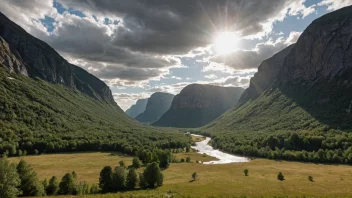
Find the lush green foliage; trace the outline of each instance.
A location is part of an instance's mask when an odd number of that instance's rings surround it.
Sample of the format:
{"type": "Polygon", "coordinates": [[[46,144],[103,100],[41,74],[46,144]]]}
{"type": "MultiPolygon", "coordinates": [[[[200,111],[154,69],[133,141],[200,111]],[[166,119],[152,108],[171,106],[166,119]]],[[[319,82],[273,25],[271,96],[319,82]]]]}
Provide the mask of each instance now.
{"type": "MultiPolygon", "coordinates": [[[[341,163],[352,164],[352,134],[348,128],[344,129],[336,129],[335,125],[328,122],[322,118],[312,114],[318,110],[310,110],[300,104],[304,101],[296,101],[278,89],[271,92],[266,92],[256,99],[244,105],[238,107],[226,113],[220,118],[203,129],[202,135],[212,136],[211,144],[216,148],[232,153],[249,156],[265,157],[271,159],[279,159],[316,162],[325,163],[341,163]]],[[[335,115],[329,116],[333,121],[335,115]]],[[[322,112],[321,114],[327,117],[326,113],[322,112]]]]}
{"type": "Polygon", "coordinates": [[[127,175],[126,182],[126,187],[129,189],[133,189],[137,186],[138,182],[138,176],[136,170],[134,168],[130,168],[132,169],[129,169],[129,171],[127,175]]]}
{"type": "Polygon", "coordinates": [[[103,193],[111,192],[113,187],[112,188],[113,183],[112,174],[113,172],[111,167],[109,166],[105,166],[100,173],[99,183],[99,187],[100,187],[103,193]]]}
{"type": "Polygon", "coordinates": [[[61,85],[55,85],[39,79],[32,79],[22,75],[10,74],[0,64],[0,153],[6,153],[10,156],[16,156],[30,154],[35,154],[61,152],[84,151],[118,151],[130,154],[134,154],[138,150],[142,148],[147,150],[157,148],[163,149],[168,148],[183,148],[191,142],[189,138],[180,133],[175,133],[176,129],[170,132],[165,129],[142,125],[125,115],[117,105],[94,99],[84,94],[77,90],[70,89],[61,85]]]}
{"type": "Polygon", "coordinates": [[[113,177],[112,175],[113,181],[113,187],[115,191],[120,191],[125,189],[126,185],[126,173],[125,168],[120,166],[121,167],[116,167],[113,173],[113,177]]]}
{"type": "Polygon", "coordinates": [[[151,187],[161,186],[163,182],[163,175],[160,170],[160,168],[157,162],[153,162],[149,164],[148,164],[146,168],[143,173],[144,178],[148,186],[151,187]]]}
{"type": "Polygon", "coordinates": [[[137,169],[141,167],[141,165],[140,161],[138,157],[134,157],[132,163],[132,167],[136,169],[137,169]]]}
{"type": "Polygon", "coordinates": [[[1,158],[0,159],[0,197],[5,198],[12,198],[16,197],[20,194],[20,190],[17,188],[21,183],[21,181],[17,172],[15,164],[11,164],[5,157],[1,158]]]}
{"type": "Polygon", "coordinates": [[[73,195],[77,194],[76,181],[72,174],[70,173],[68,173],[64,175],[60,183],[59,184],[59,189],[58,193],[62,195],[66,195],[75,194],[73,195]]]}
{"type": "Polygon", "coordinates": [[[41,196],[45,195],[45,190],[43,185],[39,180],[35,171],[31,168],[29,164],[28,164],[23,160],[21,160],[17,166],[17,171],[19,175],[21,182],[19,188],[22,192],[22,195],[27,196],[41,196]]]}
{"type": "Polygon", "coordinates": [[[57,176],[53,176],[49,181],[47,188],[46,186],[46,191],[47,195],[56,195],[59,189],[59,183],[56,177],[57,176]]]}

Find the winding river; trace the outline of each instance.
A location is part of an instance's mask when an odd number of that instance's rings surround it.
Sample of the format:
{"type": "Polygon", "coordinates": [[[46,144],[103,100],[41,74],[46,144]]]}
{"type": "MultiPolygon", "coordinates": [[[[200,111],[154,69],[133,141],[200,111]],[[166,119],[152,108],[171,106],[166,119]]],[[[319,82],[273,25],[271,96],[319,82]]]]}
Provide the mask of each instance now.
{"type": "MultiPolygon", "coordinates": [[[[198,153],[202,154],[204,153],[210,156],[217,158],[218,160],[215,161],[203,162],[203,164],[225,164],[230,163],[247,162],[250,160],[249,159],[245,157],[237,156],[225,153],[219,150],[212,149],[214,148],[208,144],[211,139],[212,138],[206,137],[206,139],[200,142],[196,142],[196,146],[192,146],[192,148],[198,151],[198,153]]],[[[199,136],[203,137],[204,136],[191,134],[194,136],[199,136]]]]}

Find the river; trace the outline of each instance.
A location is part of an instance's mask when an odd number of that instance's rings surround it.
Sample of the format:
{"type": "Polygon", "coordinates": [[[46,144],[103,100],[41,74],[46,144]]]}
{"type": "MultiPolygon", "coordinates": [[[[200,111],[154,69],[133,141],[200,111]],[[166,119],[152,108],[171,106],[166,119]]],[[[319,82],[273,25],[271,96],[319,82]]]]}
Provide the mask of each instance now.
{"type": "MultiPolygon", "coordinates": [[[[208,144],[211,139],[212,138],[206,137],[206,139],[200,142],[196,142],[196,146],[192,146],[192,148],[198,151],[198,153],[202,154],[204,153],[210,156],[217,158],[218,160],[215,161],[203,162],[203,164],[223,164],[232,163],[245,162],[249,162],[249,159],[245,157],[238,156],[225,153],[219,150],[214,149],[212,146],[208,145],[208,144]]],[[[194,136],[200,136],[202,135],[197,135],[191,134],[194,136]]]]}

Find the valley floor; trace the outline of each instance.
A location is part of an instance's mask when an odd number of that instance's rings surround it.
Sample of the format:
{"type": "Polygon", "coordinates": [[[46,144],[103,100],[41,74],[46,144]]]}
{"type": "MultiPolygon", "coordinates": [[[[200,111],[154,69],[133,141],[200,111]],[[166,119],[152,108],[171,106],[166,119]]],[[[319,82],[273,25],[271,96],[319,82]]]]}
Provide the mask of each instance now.
{"type": "MultiPolygon", "coordinates": [[[[103,195],[91,195],[86,197],[154,197],[199,197],[218,196],[225,197],[229,196],[248,197],[273,197],[277,195],[287,195],[290,197],[352,197],[352,167],[345,165],[328,165],[307,163],[268,160],[264,159],[256,159],[246,163],[240,163],[209,165],[195,163],[196,160],[205,161],[215,160],[208,156],[204,157],[200,154],[193,152],[177,154],[177,158],[191,157],[192,163],[172,163],[169,168],[163,171],[164,177],[164,185],[159,188],[151,190],[139,190],[122,193],[103,195]],[[199,179],[191,183],[191,174],[197,171],[199,179]],[[282,172],[285,177],[284,181],[277,180],[277,176],[278,172],[282,172]],[[244,176],[243,172],[244,168],[249,170],[249,176],[244,176]],[[314,182],[308,180],[308,176],[313,176],[314,182]]],[[[120,160],[124,160],[127,166],[131,164],[132,158],[128,156],[111,155],[110,153],[102,153],[97,152],[93,153],[57,154],[34,156],[27,156],[23,158],[30,164],[38,174],[41,179],[49,178],[54,175],[60,178],[66,173],[74,170],[78,175],[78,180],[85,181],[92,183],[98,183],[99,173],[102,168],[107,165],[116,166],[120,160]]],[[[18,162],[21,158],[8,158],[13,162],[18,162]]]]}

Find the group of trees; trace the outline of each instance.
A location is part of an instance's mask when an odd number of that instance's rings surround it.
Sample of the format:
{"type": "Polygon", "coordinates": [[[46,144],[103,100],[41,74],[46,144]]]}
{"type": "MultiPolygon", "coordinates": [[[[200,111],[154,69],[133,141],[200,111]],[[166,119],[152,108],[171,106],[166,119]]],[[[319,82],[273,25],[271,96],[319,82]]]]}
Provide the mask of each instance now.
{"type": "Polygon", "coordinates": [[[99,192],[98,186],[94,184],[90,186],[87,182],[77,182],[77,174],[74,172],[65,174],[60,182],[55,175],[49,181],[49,182],[45,179],[44,181],[40,181],[36,173],[29,164],[25,160],[21,160],[17,165],[9,162],[5,156],[0,159],[0,198],[13,198],[19,195],[24,196],[33,196],[56,195],[73,195],[94,194],[99,192]]]}
{"type": "Polygon", "coordinates": [[[99,180],[99,186],[102,193],[114,192],[128,190],[133,190],[138,186],[141,188],[145,188],[149,187],[153,188],[162,185],[163,181],[163,175],[160,170],[159,163],[155,162],[155,161],[148,164],[142,173],[138,173],[137,170],[140,166],[138,158],[134,158],[132,166],[128,169],[120,163],[120,166],[114,168],[114,171],[111,166],[106,166],[101,170],[99,180]]]}

